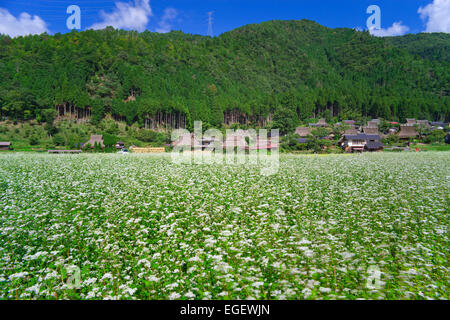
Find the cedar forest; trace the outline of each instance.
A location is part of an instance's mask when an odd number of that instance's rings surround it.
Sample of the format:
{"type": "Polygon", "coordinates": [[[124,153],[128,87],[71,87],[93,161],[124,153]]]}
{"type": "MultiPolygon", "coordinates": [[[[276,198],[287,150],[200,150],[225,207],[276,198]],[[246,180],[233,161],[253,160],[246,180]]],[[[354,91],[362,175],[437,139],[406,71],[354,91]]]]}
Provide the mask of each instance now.
{"type": "Polygon", "coordinates": [[[289,118],[296,122],[319,117],[343,119],[379,118],[402,121],[408,118],[449,121],[450,34],[441,33],[410,35],[388,38],[379,38],[351,29],[331,29],[307,20],[296,21],[273,21],[242,27],[213,38],[176,31],[164,34],[106,29],[50,35],[45,34],[14,38],[0,35],[0,118],[20,121],[43,118],[49,109],[57,110],[59,115],[99,122],[107,113],[119,121],[132,122],[153,130],[162,126],[173,128],[184,127],[191,128],[194,120],[204,121],[205,127],[236,123],[265,127],[278,118],[289,118]]]}

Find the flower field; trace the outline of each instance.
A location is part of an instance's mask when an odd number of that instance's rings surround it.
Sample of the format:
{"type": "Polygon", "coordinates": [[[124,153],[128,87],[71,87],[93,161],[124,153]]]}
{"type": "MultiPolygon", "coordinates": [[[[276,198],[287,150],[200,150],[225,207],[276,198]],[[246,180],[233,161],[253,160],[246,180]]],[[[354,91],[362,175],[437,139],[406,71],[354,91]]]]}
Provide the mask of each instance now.
{"type": "Polygon", "coordinates": [[[0,299],[369,299],[449,299],[449,244],[448,240],[450,153],[420,153],[307,156],[281,155],[279,172],[271,176],[262,176],[258,167],[247,165],[192,165],[172,163],[169,155],[86,155],[0,154],[0,299]]]}

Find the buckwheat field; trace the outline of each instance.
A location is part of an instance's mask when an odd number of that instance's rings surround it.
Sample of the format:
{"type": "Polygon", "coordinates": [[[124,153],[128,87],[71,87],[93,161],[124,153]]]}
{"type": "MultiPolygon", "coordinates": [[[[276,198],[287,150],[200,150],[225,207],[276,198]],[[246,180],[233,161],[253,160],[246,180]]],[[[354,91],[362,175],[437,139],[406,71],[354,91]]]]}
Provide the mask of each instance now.
{"type": "Polygon", "coordinates": [[[202,165],[174,164],[168,155],[82,155],[0,154],[0,299],[449,299],[449,153],[386,153],[355,155],[307,156],[281,155],[279,172],[271,176],[263,176],[256,165],[202,165]]]}

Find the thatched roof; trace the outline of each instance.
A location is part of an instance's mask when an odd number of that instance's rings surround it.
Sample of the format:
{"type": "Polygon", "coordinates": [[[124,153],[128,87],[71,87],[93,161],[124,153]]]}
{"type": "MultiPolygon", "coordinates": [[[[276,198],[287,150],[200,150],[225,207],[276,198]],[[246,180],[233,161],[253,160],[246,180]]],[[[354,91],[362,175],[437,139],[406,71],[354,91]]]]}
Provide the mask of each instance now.
{"type": "Polygon", "coordinates": [[[11,146],[11,142],[0,142],[0,147],[7,147],[11,146]]]}
{"type": "Polygon", "coordinates": [[[299,127],[297,128],[296,129],[296,134],[297,134],[301,137],[305,137],[311,134],[311,128],[305,127],[299,127]]]}
{"type": "Polygon", "coordinates": [[[258,137],[256,142],[250,144],[249,147],[250,150],[266,150],[277,149],[279,148],[279,144],[277,143],[275,143],[270,140],[259,137],[258,137]]]}
{"type": "Polygon", "coordinates": [[[417,120],[417,125],[426,127],[430,127],[430,124],[428,120],[417,120]]]}
{"type": "Polygon", "coordinates": [[[412,126],[416,124],[417,124],[417,120],[415,119],[406,119],[407,125],[412,126]]]}
{"type": "Polygon", "coordinates": [[[377,135],[379,134],[378,127],[372,127],[368,126],[370,127],[365,127],[363,128],[363,132],[366,134],[377,135]]]}
{"type": "Polygon", "coordinates": [[[354,135],[358,134],[358,130],[354,128],[350,128],[350,129],[345,130],[344,135],[354,135]]]}
{"type": "Polygon", "coordinates": [[[103,142],[103,136],[101,135],[91,135],[90,140],[85,144],[90,144],[92,148],[93,147],[94,147],[96,143],[102,147],[103,149],[105,146],[103,142]]]}
{"type": "Polygon", "coordinates": [[[231,135],[229,135],[227,136],[223,144],[223,148],[227,149],[228,148],[232,148],[237,147],[243,149],[244,149],[249,146],[245,138],[245,135],[235,133],[231,135]]]}
{"type": "Polygon", "coordinates": [[[411,138],[416,137],[418,136],[418,132],[416,130],[414,126],[404,125],[402,125],[401,128],[400,132],[398,136],[400,138],[411,138]]]}
{"type": "Polygon", "coordinates": [[[187,133],[182,135],[176,140],[177,141],[172,142],[172,146],[175,147],[187,147],[189,146],[194,147],[195,145],[200,146],[202,145],[202,143],[199,139],[195,139],[195,135],[192,133],[187,133]]]}
{"type": "Polygon", "coordinates": [[[320,126],[328,126],[328,125],[325,120],[326,119],[319,119],[317,124],[320,126]]]}
{"type": "Polygon", "coordinates": [[[371,120],[373,121],[369,121],[367,127],[372,128],[378,128],[379,123],[378,122],[378,121],[371,120]]]}

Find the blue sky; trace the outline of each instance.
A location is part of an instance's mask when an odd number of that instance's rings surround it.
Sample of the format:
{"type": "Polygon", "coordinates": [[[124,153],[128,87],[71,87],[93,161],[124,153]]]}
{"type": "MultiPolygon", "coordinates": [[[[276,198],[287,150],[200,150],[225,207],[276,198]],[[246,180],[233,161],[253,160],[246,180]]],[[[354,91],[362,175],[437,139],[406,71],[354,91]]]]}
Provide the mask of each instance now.
{"type": "Polygon", "coordinates": [[[14,36],[45,31],[51,34],[58,32],[63,33],[71,31],[66,27],[66,21],[69,16],[66,12],[68,5],[78,5],[81,10],[81,30],[92,28],[102,28],[109,24],[117,28],[166,32],[172,29],[197,34],[207,35],[208,26],[207,12],[213,11],[213,30],[215,36],[222,33],[247,24],[278,19],[309,19],[329,27],[343,27],[367,29],[366,22],[370,15],[365,12],[370,5],[378,5],[381,10],[381,30],[374,30],[374,35],[399,35],[407,33],[430,32],[450,32],[450,0],[281,0],[121,0],[115,1],[101,0],[97,1],[89,0],[0,0],[0,32],[14,36]]]}

